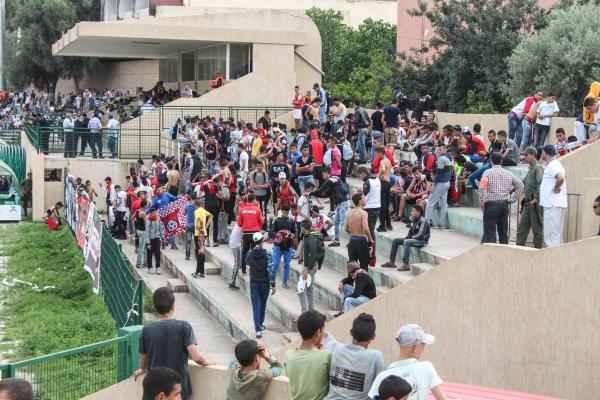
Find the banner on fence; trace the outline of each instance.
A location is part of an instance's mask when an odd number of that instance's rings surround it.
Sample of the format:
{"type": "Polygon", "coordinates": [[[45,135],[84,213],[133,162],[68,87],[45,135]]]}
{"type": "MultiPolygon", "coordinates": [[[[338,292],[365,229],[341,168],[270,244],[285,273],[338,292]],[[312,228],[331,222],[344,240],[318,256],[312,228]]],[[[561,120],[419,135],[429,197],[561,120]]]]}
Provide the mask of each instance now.
{"type": "Polygon", "coordinates": [[[67,176],[64,188],[65,191],[64,196],[64,210],[65,218],[70,228],[73,230],[75,229],[76,217],[76,196],[77,196],[75,184],[72,180],[72,176],[67,176]]]}
{"type": "Polygon", "coordinates": [[[101,234],[102,224],[101,219],[94,206],[92,216],[92,222],[89,227],[86,241],[83,250],[85,261],[84,269],[89,273],[93,281],[93,291],[98,295],[100,287],[100,263],[101,241],[101,234]]]}
{"type": "Polygon", "coordinates": [[[158,216],[161,222],[161,235],[168,238],[183,230],[186,222],[185,209],[186,204],[189,202],[187,199],[181,198],[166,205],[158,209],[158,216]]]}
{"type": "Polygon", "coordinates": [[[77,217],[75,233],[77,244],[82,250],[84,247],[89,227],[92,223],[93,215],[95,211],[95,206],[89,199],[86,195],[80,195],[76,196],[77,212],[77,217]]]}

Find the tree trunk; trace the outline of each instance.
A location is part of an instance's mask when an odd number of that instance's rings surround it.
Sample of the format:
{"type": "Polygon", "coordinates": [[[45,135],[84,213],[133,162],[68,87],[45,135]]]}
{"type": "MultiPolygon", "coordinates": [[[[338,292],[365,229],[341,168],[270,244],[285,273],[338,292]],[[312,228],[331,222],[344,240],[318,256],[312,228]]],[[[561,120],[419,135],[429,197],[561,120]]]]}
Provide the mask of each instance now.
{"type": "Polygon", "coordinates": [[[75,91],[78,95],[80,92],[80,78],[74,75],[73,80],[75,88],[75,91]]]}

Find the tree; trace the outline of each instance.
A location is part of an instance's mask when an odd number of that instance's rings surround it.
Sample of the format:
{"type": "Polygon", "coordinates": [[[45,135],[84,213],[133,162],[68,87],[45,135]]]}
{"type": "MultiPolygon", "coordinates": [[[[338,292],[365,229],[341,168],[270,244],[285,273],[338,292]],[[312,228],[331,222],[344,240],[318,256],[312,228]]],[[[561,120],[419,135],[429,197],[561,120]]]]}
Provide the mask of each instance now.
{"type": "Polygon", "coordinates": [[[538,88],[555,94],[563,115],[575,115],[581,111],[583,99],[588,92],[590,84],[595,80],[600,80],[600,27],[597,22],[600,17],[600,8],[593,4],[577,5],[551,11],[547,27],[521,43],[514,51],[508,62],[510,77],[507,93],[514,99],[518,99],[538,88]]]}
{"type": "Polygon", "coordinates": [[[323,53],[322,62],[324,75],[323,79],[324,85],[330,89],[335,97],[339,97],[347,102],[354,99],[360,99],[365,105],[372,106],[376,101],[381,100],[389,101],[392,96],[391,90],[392,80],[397,71],[396,56],[396,27],[378,20],[366,19],[356,30],[344,24],[341,12],[332,10],[323,10],[316,8],[312,8],[306,11],[317,26],[321,35],[323,53]]]}
{"type": "Polygon", "coordinates": [[[415,81],[401,81],[419,92],[405,91],[413,97],[418,97],[425,90],[433,91],[438,108],[454,112],[460,112],[476,104],[476,109],[504,112],[508,104],[503,88],[508,77],[507,60],[515,47],[524,37],[543,25],[545,20],[537,0],[434,0],[431,8],[424,1],[420,0],[417,8],[410,11],[413,16],[425,16],[431,23],[435,31],[435,35],[428,45],[420,49],[414,54],[407,56],[399,76],[404,79],[409,78],[415,81]],[[431,59],[429,64],[421,61],[424,55],[431,59]],[[466,104],[471,91],[471,104],[466,104]]]}

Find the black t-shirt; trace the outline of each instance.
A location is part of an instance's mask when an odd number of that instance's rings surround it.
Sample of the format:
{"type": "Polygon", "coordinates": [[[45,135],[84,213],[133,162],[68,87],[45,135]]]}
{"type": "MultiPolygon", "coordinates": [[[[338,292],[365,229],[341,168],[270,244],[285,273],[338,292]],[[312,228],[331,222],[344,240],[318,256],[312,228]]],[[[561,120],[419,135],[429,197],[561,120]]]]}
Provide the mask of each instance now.
{"type": "Polygon", "coordinates": [[[217,145],[214,143],[210,143],[206,145],[206,154],[207,160],[216,160],[217,154],[217,145]]]}
{"type": "Polygon", "coordinates": [[[289,181],[290,175],[290,173],[288,165],[284,163],[273,163],[270,168],[269,175],[270,179],[275,181],[278,179],[279,175],[280,172],[284,172],[286,175],[286,177],[289,181]]]}
{"type": "Polygon", "coordinates": [[[386,125],[386,127],[391,128],[397,128],[398,126],[398,117],[401,113],[400,109],[392,105],[391,105],[384,108],[383,112],[386,125]]]}
{"type": "Polygon", "coordinates": [[[371,114],[372,128],[374,130],[382,132],[383,130],[383,125],[381,120],[384,113],[380,111],[376,111],[371,114]]]}
{"type": "Polygon", "coordinates": [[[203,189],[205,196],[205,208],[212,207],[218,207],[219,201],[217,195],[219,188],[217,184],[213,182],[208,182],[204,185],[203,189]]]}
{"type": "MultiPolygon", "coordinates": [[[[302,157],[298,158],[296,162],[296,165],[303,167],[311,164],[314,162],[312,157],[310,156],[309,155],[305,163],[302,157]]],[[[312,172],[302,172],[297,176],[312,176],[312,172]]]]}
{"type": "Polygon", "coordinates": [[[192,388],[188,371],[188,360],[189,356],[187,347],[197,343],[191,325],[187,322],[174,319],[153,322],[143,328],[140,336],[138,353],[147,354],[147,368],[150,369],[156,367],[167,367],[172,369],[179,373],[182,378],[182,399],[186,400],[192,392],[192,388]]]}

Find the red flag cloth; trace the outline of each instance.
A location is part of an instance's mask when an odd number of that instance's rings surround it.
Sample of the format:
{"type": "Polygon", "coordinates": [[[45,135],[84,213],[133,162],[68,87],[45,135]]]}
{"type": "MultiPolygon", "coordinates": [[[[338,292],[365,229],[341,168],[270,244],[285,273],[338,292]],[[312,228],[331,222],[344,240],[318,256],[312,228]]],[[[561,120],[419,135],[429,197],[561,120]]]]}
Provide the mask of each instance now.
{"type": "Polygon", "coordinates": [[[187,199],[181,198],[159,208],[157,213],[161,223],[161,232],[164,237],[168,238],[183,230],[186,222],[185,209],[186,204],[189,202],[187,199]]]}

